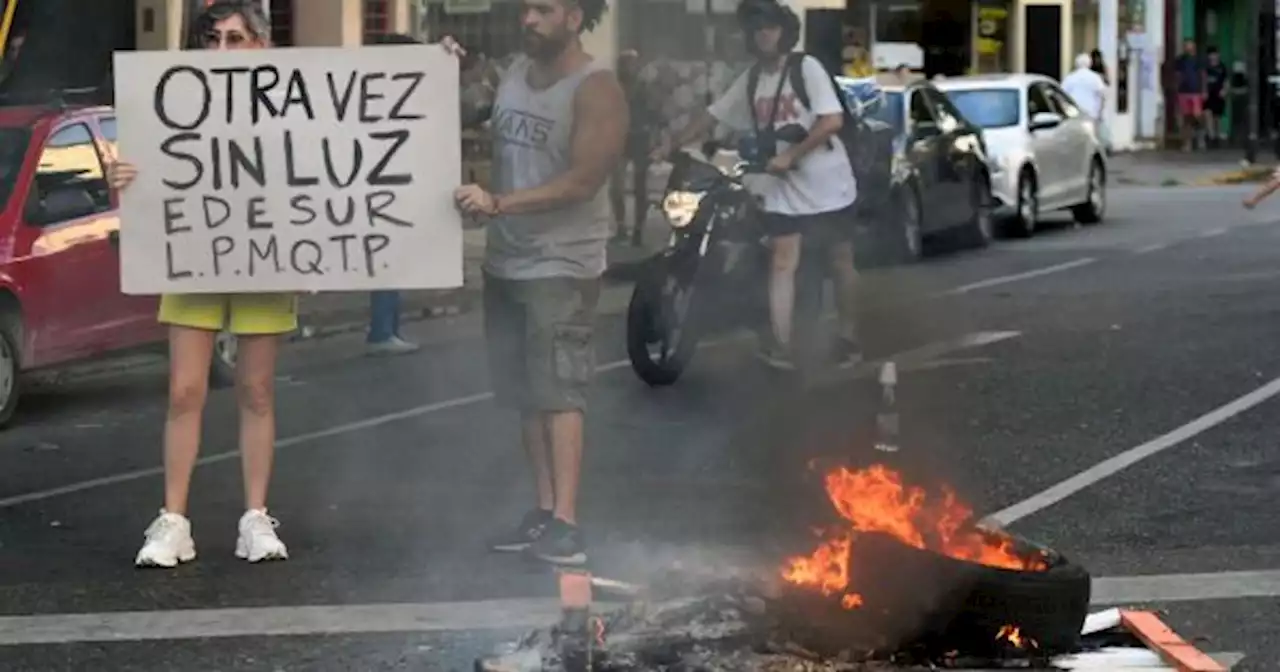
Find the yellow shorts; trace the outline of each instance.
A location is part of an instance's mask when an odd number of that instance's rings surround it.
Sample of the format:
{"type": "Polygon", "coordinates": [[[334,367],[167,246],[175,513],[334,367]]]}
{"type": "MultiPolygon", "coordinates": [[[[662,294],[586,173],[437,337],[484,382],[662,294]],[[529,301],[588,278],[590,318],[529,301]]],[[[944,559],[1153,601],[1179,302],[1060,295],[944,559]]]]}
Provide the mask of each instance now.
{"type": "Polygon", "coordinates": [[[298,325],[298,307],[296,294],[264,294],[166,294],[161,297],[158,320],[164,324],[213,331],[226,330],[235,335],[259,335],[282,334],[294,331],[298,325]]]}

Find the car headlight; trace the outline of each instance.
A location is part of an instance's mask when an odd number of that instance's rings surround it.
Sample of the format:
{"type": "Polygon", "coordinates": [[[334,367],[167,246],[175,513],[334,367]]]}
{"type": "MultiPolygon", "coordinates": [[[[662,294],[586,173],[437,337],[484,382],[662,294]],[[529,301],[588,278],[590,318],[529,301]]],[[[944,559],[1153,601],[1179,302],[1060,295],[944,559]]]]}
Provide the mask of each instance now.
{"type": "Polygon", "coordinates": [[[677,229],[687,227],[693,220],[704,194],[695,192],[681,191],[673,191],[665,195],[662,204],[662,210],[670,226],[677,229]]]}

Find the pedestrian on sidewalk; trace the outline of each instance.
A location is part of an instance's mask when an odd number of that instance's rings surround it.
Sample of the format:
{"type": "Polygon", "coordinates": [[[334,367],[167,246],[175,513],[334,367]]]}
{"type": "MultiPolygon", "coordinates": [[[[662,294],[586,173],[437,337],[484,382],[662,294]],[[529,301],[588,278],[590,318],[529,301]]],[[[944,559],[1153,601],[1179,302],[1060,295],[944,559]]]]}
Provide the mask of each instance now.
{"type": "Polygon", "coordinates": [[[492,541],[492,551],[527,552],[548,563],[576,565],[586,563],[586,547],[577,519],[577,498],[583,446],[586,391],[594,371],[593,327],[609,236],[609,203],[603,188],[623,153],[629,126],[627,103],[619,81],[608,65],[585,53],[580,36],[597,25],[606,6],[605,0],[523,0],[521,12],[525,52],[504,72],[497,95],[493,125],[494,181],[491,191],[473,183],[457,189],[456,201],[463,214],[488,219],[483,302],[490,371],[498,403],[521,411],[523,443],[532,464],[538,503],[513,532],[492,541]]]}
{"type": "Polygon", "coordinates": [[[653,143],[652,137],[657,115],[647,84],[641,80],[641,63],[639,53],[633,50],[626,50],[619,57],[617,74],[628,102],[630,113],[630,127],[623,159],[616,168],[610,183],[610,195],[616,227],[615,237],[620,241],[627,239],[626,222],[626,204],[625,193],[627,168],[631,169],[631,187],[633,194],[633,220],[630,239],[634,247],[643,245],[643,231],[649,208],[648,172],[650,168],[649,151],[653,143]]]}
{"type": "Polygon", "coordinates": [[[1076,57],[1074,70],[1062,80],[1062,89],[1074,100],[1081,110],[1094,124],[1098,138],[1105,148],[1110,147],[1105,129],[1105,103],[1108,90],[1107,82],[1095,69],[1095,60],[1090,55],[1082,53],[1076,57]]]}
{"type": "Polygon", "coordinates": [[[1204,117],[1206,129],[1207,141],[1210,147],[1216,148],[1220,146],[1223,139],[1222,134],[1222,120],[1226,112],[1226,96],[1229,74],[1217,47],[1210,45],[1207,51],[1208,62],[1205,68],[1206,91],[1204,117]]]}
{"type": "Polygon", "coordinates": [[[1178,119],[1184,151],[1190,151],[1195,148],[1197,137],[1201,128],[1204,112],[1204,100],[1206,96],[1206,80],[1204,67],[1197,53],[1196,41],[1188,39],[1184,41],[1183,52],[1175,60],[1174,68],[1176,84],[1178,119]]]}
{"type": "MultiPolygon", "coordinates": [[[[370,300],[370,321],[366,342],[366,353],[372,356],[398,355],[414,353],[421,349],[419,345],[404,338],[400,331],[401,305],[401,292],[396,290],[371,291],[370,300]]],[[[391,33],[373,35],[366,38],[365,45],[373,45],[420,44],[420,41],[408,35],[391,33]]]]}
{"type": "MultiPolygon", "coordinates": [[[[190,485],[199,450],[202,418],[208,391],[208,378],[215,337],[225,329],[238,338],[236,385],[240,417],[240,444],[244,484],[245,512],[239,520],[235,555],[250,562],[287,559],[289,552],[277,534],[278,521],[268,514],[267,498],[275,447],[275,373],[279,336],[297,329],[297,295],[290,293],[262,293],[254,294],[168,294],[161,299],[158,321],[169,325],[169,399],[164,434],[164,507],[145,531],[145,542],[134,560],[138,566],[174,567],[197,557],[187,513],[190,485]]],[[[226,50],[270,48],[270,25],[258,2],[251,0],[216,0],[194,19],[188,48],[226,50]]],[[[126,190],[138,176],[135,166],[110,156],[107,179],[114,190],[126,190]]]]}
{"type": "MultiPolygon", "coordinates": [[[[799,19],[789,7],[775,0],[743,0],[737,14],[756,64],[741,75],[719,99],[654,152],[654,160],[666,160],[672,150],[705,137],[718,122],[738,131],[756,134],[769,175],[751,176],[746,186],[762,199],[763,227],[772,250],[768,293],[772,338],[761,343],[759,358],[777,369],[794,369],[793,324],[803,241],[806,236],[837,233],[828,251],[840,310],[841,326],[836,355],[839,366],[855,365],[862,358],[855,329],[856,275],[852,237],[857,185],[848,154],[839,135],[844,123],[844,109],[831,76],[816,57],[791,53],[799,38],[799,19]]],[[[822,283],[799,283],[803,287],[822,283]]]]}

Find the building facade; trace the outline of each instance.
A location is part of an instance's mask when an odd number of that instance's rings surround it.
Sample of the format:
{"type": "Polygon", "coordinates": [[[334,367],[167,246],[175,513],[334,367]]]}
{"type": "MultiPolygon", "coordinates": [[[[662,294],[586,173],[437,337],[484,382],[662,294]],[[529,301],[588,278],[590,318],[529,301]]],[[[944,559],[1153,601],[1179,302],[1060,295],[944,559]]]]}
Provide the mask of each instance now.
{"type": "MultiPolygon", "coordinates": [[[[259,0],[272,19],[273,40],[280,46],[353,46],[361,44],[367,34],[395,32],[409,34],[433,41],[445,34],[453,35],[471,51],[502,56],[519,48],[518,0],[259,0]]],[[[173,49],[182,46],[186,23],[192,15],[211,0],[135,0],[139,49],[173,49]]],[[[608,11],[601,25],[586,37],[590,51],[604,58],[613,59],[617,56],[618,11],[608,11]]]]}

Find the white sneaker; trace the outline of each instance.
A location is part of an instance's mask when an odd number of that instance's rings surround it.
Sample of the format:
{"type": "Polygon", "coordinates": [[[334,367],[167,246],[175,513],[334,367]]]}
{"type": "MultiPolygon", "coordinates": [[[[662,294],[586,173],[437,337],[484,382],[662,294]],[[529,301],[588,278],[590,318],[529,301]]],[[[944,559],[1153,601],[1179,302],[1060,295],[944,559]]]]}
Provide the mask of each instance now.
{"type": "Polygon", "coordinates": [[[146,541],[136,557],[135,564],[140,567],[157,567],[172,568],[181,563],[189,562],[195,559],[196,553],[189,520],[181,515],[167,512],[162,509],[158,517],[150,524],[145,533],[146,541]]]}
{"type": "Polygon", "coordinates": [[[248,510],[241,518],[238,525],[239,534],[236,546],[235,555],[252,563],[268,560],[283,560],[288,558],[287,548],[277,535],[275,529],[280,523],[268,515],[265,510],[248,510]]]}
{"type": "Polygon", "coordinates": [[[418,351],[421,347],[417,344],[406,340],[398,336],[394,336],[387,340],[375,343],[370,343],[366,345],[368,356],[389,356],[410,354],[418,351]]]}

